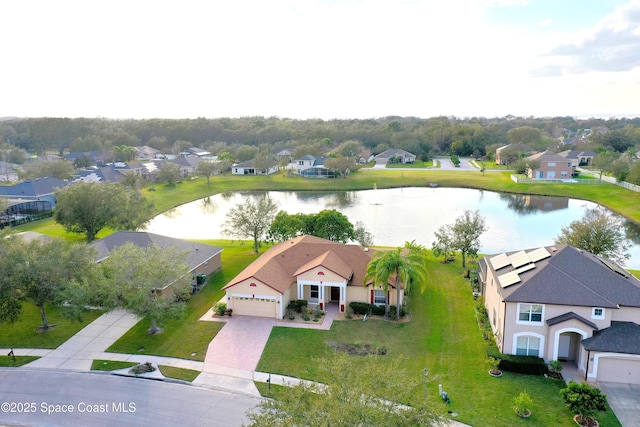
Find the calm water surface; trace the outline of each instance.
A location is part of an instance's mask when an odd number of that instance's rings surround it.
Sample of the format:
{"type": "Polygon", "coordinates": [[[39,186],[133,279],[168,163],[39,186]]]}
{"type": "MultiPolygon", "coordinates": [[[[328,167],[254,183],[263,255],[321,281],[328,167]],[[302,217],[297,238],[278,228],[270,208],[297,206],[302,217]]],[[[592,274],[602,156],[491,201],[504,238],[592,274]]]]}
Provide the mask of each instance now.
{"type": "MultiPolygon", "coordinates": [[[[361,220],[373,234],[375,245],[403,246],[404,242],[413,240],[429,248],[434,240],[434,233],[440,226],[452,223],[465,209],[478,210],[485,218],[489,229],[481,236],[481,252],[488,254],[551,245],[563,226],[582,217],[586,210],[598,206],[592,202],[556,197],[512,195],[471,189],[447,188],[401,188],[342,192],[266,192],[281,208],[289,213],[316,213],[324,209],[335,209],[346,215],[353,224],[361,220]]],[[[186,204],[158,216],[149,223],[146,231],[178,238],[193,239],[226,239],[221,233],[222,225],[229,210],[260,193],[234,192],[220,194],[186,204]]],[[[640,269],[640,246],[636,243],[631,249],[632,258],[627,262],[627,268],[640,269]]],[[[639,227],[633,223],[628,223],[628,232],[637,237],[639,227]]]]}

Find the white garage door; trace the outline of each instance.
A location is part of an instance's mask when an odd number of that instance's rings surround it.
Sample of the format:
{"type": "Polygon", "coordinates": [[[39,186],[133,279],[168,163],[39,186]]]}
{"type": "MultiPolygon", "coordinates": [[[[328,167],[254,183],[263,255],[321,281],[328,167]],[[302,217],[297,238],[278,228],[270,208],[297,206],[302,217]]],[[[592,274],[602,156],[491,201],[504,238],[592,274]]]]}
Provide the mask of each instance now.
{"type": "Polygon", "coordinates": [[[233,314],[264,317],[268,317],[272,318],[276,317],[276,299],[239,297],[233,297],[233,314]]]}
{"type": "Polygon", "coordinates": [[[614,358],[599,358],[597,379],[598,381],[613,382],[632,384],[640,384],[640,359],[614,358]]]}

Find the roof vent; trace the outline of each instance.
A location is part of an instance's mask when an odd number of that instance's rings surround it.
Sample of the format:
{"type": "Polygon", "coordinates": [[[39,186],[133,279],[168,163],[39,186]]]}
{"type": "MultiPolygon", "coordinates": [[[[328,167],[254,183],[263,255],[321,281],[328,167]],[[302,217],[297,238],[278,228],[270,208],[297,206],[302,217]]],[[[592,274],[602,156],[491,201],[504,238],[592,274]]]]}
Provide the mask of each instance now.
{"type": "Polygon", "coordinates": [[[367,248],[366,246],[364,249],[365,252],[368,252],[369,250],[368,246],[367,248]]]}
{"type": "Polygon", "coordinates": [[[558,249],[554,246],[551,246],[550,248],[552,252],[556,252],[557,250],[558,249]]]}

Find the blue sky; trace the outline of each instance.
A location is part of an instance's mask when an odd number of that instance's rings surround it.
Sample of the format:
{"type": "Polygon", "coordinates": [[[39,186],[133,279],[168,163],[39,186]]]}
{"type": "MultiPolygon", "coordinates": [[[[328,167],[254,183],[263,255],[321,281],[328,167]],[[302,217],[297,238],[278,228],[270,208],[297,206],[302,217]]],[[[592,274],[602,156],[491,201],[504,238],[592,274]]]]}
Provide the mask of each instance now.
{"type": "Polygon", "coordinates": [[[0,72],[0,116],[38,117],[43,116],[131,118],[235,117],[256,115],[298,118],[368,118],[392,115],[426,117],[442,115],[495,117],[511,114],[521,116],[639,116],[640,106],[640,0],[268,0],[169,1],[130,0],[35,0],[0,3],[0,37],[3,41],[3,65],[0,72]]]}

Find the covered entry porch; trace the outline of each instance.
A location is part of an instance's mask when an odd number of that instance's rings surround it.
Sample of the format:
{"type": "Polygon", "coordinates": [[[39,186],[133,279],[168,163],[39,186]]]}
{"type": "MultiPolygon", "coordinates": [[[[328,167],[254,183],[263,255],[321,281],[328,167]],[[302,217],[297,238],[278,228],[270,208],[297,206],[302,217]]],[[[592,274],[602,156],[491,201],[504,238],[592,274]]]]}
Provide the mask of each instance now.
{"type": "Polygon", "coordinates": [[[345,312],[346,308],[347,283],[328,283],[319,282],[315,283],[297,283],[297,291],[298,299],[304,299],[308,301],[308,307],[318,307],[319,309],[324,311],[328,304],[333,303],[338,307],[340,312],[345,312]]]}

